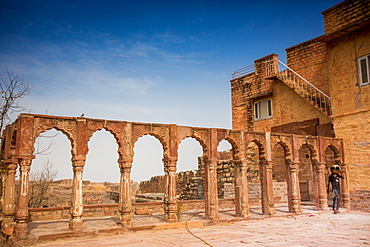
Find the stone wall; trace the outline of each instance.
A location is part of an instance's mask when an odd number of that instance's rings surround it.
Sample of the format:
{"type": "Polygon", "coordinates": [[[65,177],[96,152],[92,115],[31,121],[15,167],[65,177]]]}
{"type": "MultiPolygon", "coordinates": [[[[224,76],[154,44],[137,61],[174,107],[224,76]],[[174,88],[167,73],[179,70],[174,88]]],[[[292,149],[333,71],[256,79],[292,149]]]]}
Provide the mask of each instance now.
{"type": "MultiPolygon", "coordinates": [[[[345,32],[341,36],[327,42],[329,50],[329,70],[330,74],[333,117],[333,121],[336,137],[343,139],[343,143],[345,156],[345,162],[348,167],[348,171],[350,192],[369,190],[370,163],[370,85],[359,86],[357,58],[370,54],[370,24],[361,26],[353,26],[358,29],[351,32],[345,32]]],[[[325,13],[326,18],[334,23],[340,22],[342,26],[350,25],[353,15],[353,20],[364,18],[363,11],[367,10],[368,17],[367,22],[370,22],[370,14],[369,6],[364,9],[359,1],[354,0],[345,2],[344,4],[325,13]],[[344,15],[342,24],[341,17],[335,16],[339,13],[344,15]],[[355,3],[358,3],[357,8],[359,9],[354,9],[355,3]],[[348,9],[344,8],[348,5],[348,9]]],[[[361,1],[366,3],[370,6],[369,1],[361,1]]],[[[329,24],[328,29],[332,29],[329,24]]]]}
{"type": "Polygon", "coordinates": [[[264,70],[265,66],[265,62],[273,59],[277,59],[277,54],[272,54],[270,55],[259,59],[254,62],[254,72],[239,78],[231,80],[232,119],[232,123],[233,129],[240,130],[244,130],[253,131],[253,105],[251,99],[257,95],[260,97],[264,95],[271,95],[273,88],[273,82],[270,80],[266,80],[260,75],[265,75],[266,71],[264,70]]]}
{"type": "MultiPolygon", "coordinates": [[[[70,207],[54,207],[52,208],[45,208],[29,209],[29,221],[44,221],[49,220],[70,219],[70,207]]],[[[118,204],[103,204],[101,205],[88,205],[83,207],[83,218],[93,217],[118,216],[118,204]]],[[[164,212],[164,207],[163,202],[150,202],[146,203],[133,203],[133,209],[134,215],[149,215],[164,212]]],[[[193,200],[189,201],[181,201],[177,203],[181,208],[182,211],[197,210],[204,210],[204,206],[205,204],[204,200],[193,200]]],[[[227,209],[234,208],[234,203],[233,199],[223,199],[219,201],[219,209],[227,209]]]]}
{"type": "Polygon", "coordinates": [[[321,91],[330,96],[329,85],[329,81],[327,64],[327,57],[326,44],[318,39],[321,37],[319,37],[286,49],[287,63],[288,67],[289,67],[312,84],[321,90],[321,91]]]}
{"type": "Polygon", "coordinates": [[[369,19],[370,13],[370,5],[369,1],[363,0],[347,0],[328,9],[323,12],[324,17],[325,33],[330,34],[338,32],[352,24],[361,22],[363,20],[369,19]]]}
{"type": "Polygon", "coordinates": [[[151,179],[147,181],[144,181],[140,182],[140,184],[139,188],[140,194],[151,193],[165,193],[166,186],[166,182],[164,174],[160,176],[157,176],[151,177],[151,179]]]}
{"type": "Polygon", "coordinates": [[[357,190],[357,191],[350,194],[351,200],[351,209],[354,210],[365,212],[370,212],[370,190],[357,190]]]}
{"type": "MultiPolygon", "coordinates": [[[[265,71],[260,67],[267,66],[263,62],[273,59],[278,59],[277,55],[274,54],[255,61],[255,72],[232,80],[231,81],[233,129],[240,129],[249,131],[272,132],[272,130],[283,133],[284,130],[289,130],[289,134],[314,135],[324,135],[329,137],[333,136],[331,125],[331,119],[326,115],[320,111],[305,99],[296,93],[289,87],[279,80],[266,79],[265,71]],[[254,120],[254,102],[271,99],[272,103],[272,117],[266,119],[254,120]],[[314,120],[317,122],[314,127],[306,128],[304,122],[314,120]],[[283,127],[288,124],[288,128],[283,127]]],[[[326,47],[325,43],[320,42],[315,39],[287,49],[288,64],[295,70],[321,90],[329,94],[329,87],[327,71],[327,57],[325,51],[326,47]]]]}

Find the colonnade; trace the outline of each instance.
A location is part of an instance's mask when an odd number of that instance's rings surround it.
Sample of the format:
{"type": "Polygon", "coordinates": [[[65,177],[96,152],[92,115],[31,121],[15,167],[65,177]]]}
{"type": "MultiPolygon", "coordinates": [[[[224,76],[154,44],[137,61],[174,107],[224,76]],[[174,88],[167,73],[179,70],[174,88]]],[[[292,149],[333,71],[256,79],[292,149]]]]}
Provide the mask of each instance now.
{"type": "MultiPolygon", "coordinates": [[[[177,222],[176,178],[177,154],[179,142],[188,137],[193,137],[199,142],[203,149],[205,190],[205,214],[207,221],[218,222],[217,166],[218,160],[217,147],[220,141],[226,140],[231,143],[233,151],[233,161],[235,169],[235,213],[237,217],[248,218],[249,214],[246,149],[248,143],[252,142],[256,143],[259,149],[259,157],[261,188],[261,201],[263,214],[270,215],[275,214],[274,203],[272,169],[273,165],[271,152],[273,145],[279,144],[284,147],[285,157],[285,164],[287,168],[288,204],[289,211],[293,213],[301,213],[299,182],[299,148],[306,145],[311,151],[314,170],[314,186],[316,209],[326,210],[327,206],[327,199],[324,173],[325,169],[325,149],[329,147],[333,150],[335,157],[335,162],[342,167],[342,175],[347,178],[347,170],[343,158],[343,146],[340,139],[321,137],[312,137],[273,133],[246,132],[238,130],[214,129],[179,126],[175,125],[139,123],[70,117],[62,117],[28,114],[21,114],[14,123],[6,127],[3,140],[3,163],[5,168],[4,185],[2,200],[2,210],[4,217],[2,224],[2,230],[7,233],[11,232],[16,238],[23,239],[28,237],[27,223],[28,219],[28,189],[29,173],[34,154],[34,141],[41,133],[54,128],[64,133],[71,142],[73,174],[72,196],[71,201],[69,229],[73,231],[79,231],[83,229],[83,217],[82,175],[88,149],[88,142],[95,131],[103,129],[111,132],[116,140],[118,145],[120,176],[119,198],[118,209],[119,213],[118,224],[124,227],[132,227],[132,205],[130,193],[130,175],[134,156],[133,148],[136,141],[142,136],[147,134],[152,135],[159,139],[163,147],[163,159],[166,182],[166,187],[164,201],[164,220],[168,222],[177,222]],[[19,166],[19,187],[17,201],[15,201],[15,171],[19,166]]],[[[349,207],[349,195],[346,178],[342,190],[344,207],[349,207]]]]}

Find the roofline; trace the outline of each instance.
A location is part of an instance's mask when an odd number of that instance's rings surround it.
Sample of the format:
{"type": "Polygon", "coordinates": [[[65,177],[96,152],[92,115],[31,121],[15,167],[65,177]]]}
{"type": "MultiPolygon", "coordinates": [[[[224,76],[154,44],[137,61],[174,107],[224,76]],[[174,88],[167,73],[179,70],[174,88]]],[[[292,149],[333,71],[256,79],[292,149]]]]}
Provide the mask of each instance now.
{"type": "Polygon", "coordinates": [[[344,1],[343,1],[327,9],[321,12],[323,13],[320,14],[324,15],[328,12],[332,10],[345,3],[346,2],[350,1],[351,0],[346,0],[344,1]]]}

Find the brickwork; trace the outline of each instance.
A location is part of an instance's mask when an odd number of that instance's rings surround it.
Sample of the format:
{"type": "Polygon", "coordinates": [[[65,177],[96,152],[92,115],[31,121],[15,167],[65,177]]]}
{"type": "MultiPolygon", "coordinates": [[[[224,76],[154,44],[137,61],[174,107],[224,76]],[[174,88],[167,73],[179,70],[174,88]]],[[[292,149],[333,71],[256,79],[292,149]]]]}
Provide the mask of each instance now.
{"type": "Polygon", "coordinates": [[[370,190],[357,190],[356,192],[352,193],[351,194],[351,209],[354,210],[365,212],[370,212],[370,190]]]}
{"type": "Polygon", "coordinates": [[[265,70],[265,62],[273,59],[277,59],[277,54],[273,54],[260,59],[259,59],[254,62],[255,71],[252,73],[231,81],[232,103],[232,119],[233,129],[253,130],[253,105],[251,101],[253,97],[267,95],[271,95],[273,87],[273,84],[271,80],[265,80],[264,78],[266,73],[265,70]]]}
{"type": "MultiPolygon", "coordinates": [[[[49,208],[29,209],[30,221],[44,221],[64,219],[70,219],[70,207],[52,207],[54,208],[49,208]]],[[[96,217],[117,216],[118,212],[118,204],[103,204],[99,205],[92,205],[84,206],[84,217],[96,217]]],[[[133,203],[133,213],[136,215],[149,215],[154,214],[163,213],[163,202],[148,202],[144,203],[133,203]]],[[[204,210],[204,200],[191,200],[187,201],[180,201],[177,205],[181,206],[182,211],[197,210],[204,210]]],[[[219,209],[229,209],[234,207],[234,199],[220,199],[219,202],[219,209]]]]}
{"type": "Polygon", "coordinates": [[[319,37],[294,46],[286,49],[287,63],[288,66],[312,84],[318,88],[326,94],[330,96],[328,76],[327,64],[327,58],[326,45],[323,41],[319,41],[319,37]]]}
{"type": "Polygon", "coordinates": [[[370,85],[360,86],[358,74],[357,58],[370,54],[370,1],[365,1],[351,0],[330,9],[324,12],[325,22],[325,29],[328,33],[326,39],[329,52],[329,70],[330,74],[333,117],[334,129],[337,137],[343,138],[343,142],[345,155],[345,161],[348,166],[349,172],[350,191],[354,197],[350,200],[354,208],[359,209],[363,206],[370,208],[368,200],[361,202],[364,198],[358,195],[369,189],[370,164],[370,85]],[[367,203],[368,206],[363,205],[367,203]]]}
{"type": "Polygon", "coordinates": [[[154,176],[149,179],[151,180],[140,182],[139,190],[141,194],[150,193],[165,193],[166,183],[166,179],[164,175],[160,175],[162,176],[154,176]]]}
{"type": "Polygon", "coordinates": [[[347,0],[324,11],[323,10],[324,19],[325,33],[330,34],[340,31],[348,27],[352,24],[360,23],[361,21],[365,21],[369,19],[370,15],[370,2],[366,0],[347,0]]]}
{"type": "Polygon", "coordinates": [[[369,188],[370,166],[370,116],[369,112],[361,112],[356,114],[348,115],[336,118],[334,124],[337,135],[342,137],[346,157],[346,161],[349,171],[350,187],[350,191],[354,192],[357,190],[366,190],[369,188]]]}
{"type": "MultiPolygon", "coordinates": [[[[273,54],[255,61],[255,72],[237,79],[231,80],[233,129],[241,129],[251,131],[269,132],[281,126],[288,124],[294,128],[289,128],[289,133],[309,135],[318,135],[333,136],[331,129],[331,118],[320,111],[282,82],[278,80],[274,81],[270,80],[266,80],[265,62],[274,59],[278,59],[277,55],[273,54]],[[267,119],[255,120],[253,106],[256,101],[264,100],[266,99],[272,99],[272,117],[267,119]],[[312,129],[305,129],[300,127],[302,122],[312,120],[319,121],[312,129]]],[[[296,70],[303,73],[313,80],[311,82],[323,91],[329,94],[328,79],[326,72],[326,55],[319,52],[325,48],[325,44],[315,40],[310,42],[306,43],[287,49],[288,63],[296,70]]],[[[279,128],[280,131],[284,131],[284,128],[279,128]]]]}

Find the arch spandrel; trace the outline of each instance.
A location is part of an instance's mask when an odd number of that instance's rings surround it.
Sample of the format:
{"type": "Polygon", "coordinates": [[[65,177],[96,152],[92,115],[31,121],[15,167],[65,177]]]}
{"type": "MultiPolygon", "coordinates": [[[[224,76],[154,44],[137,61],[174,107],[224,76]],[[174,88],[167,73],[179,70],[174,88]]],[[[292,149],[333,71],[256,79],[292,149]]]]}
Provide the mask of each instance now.
{"type": "Polygon", "coordinates": [[[272,144],[275,150],[275,147],[279,145],[280,146],[283,148],[284,152],[285,160],[288,161],[292,161],[293,159],[291,149],[288,144],[282,141],[277,141],[279,142],[275,143],[272,144]]]}
{"type": "Polygon", "coordinates": [[[310,151],[311,155],[312,159],[311,157],[312,162],[317,163],[319,160],[320,159],[318,153],[319,155],[319,147],[317,139],[317,137],[311,136],[297,136],[298,142],[295,144],[298,146],[298,150],[299,150],[304,146],[306,146],[310,151]]]}
{"type": "Polygon", "coordinates": [[[94,133],[103,129],[107,131],[111,134],[112,134],[115,140],[118,145],[118,152],[121,157],[125,156],[124,155],[124,145],[125,135],[124,137],[125,122],[115,121],[99,120],[91,119],[87,119],[86,126],[86,135],[87,143],[89,142],[94,133]]]}
{"type": "Polygon", "coordinates": [[[195,136],[189,135],[191,136],[186,136],[181,139],[179,138],[177,146],[179,147],[180,143],[187,138],[191,138],[195,140],[199,143],[202,148],[202,149],[204,155],[206,148],[206,144],[200,139],[195,136]]]}
{"type": "MultiPolygon", "coordinates": [[[[320,146],[321,150],[320,151],[321,153],[325,153],[326,148],[330,146],[334,152],[336,157],[336,160],[341,163],[344,163],[343,156],[343,144],[341,139],[337,138],[331,138],[323,137],[319,137],[320,146]]],[[[324,155],[322,158],[323,162],[325,160],[324,155]]]]}
{"type": "Polygon", "coordinates": [[[280,134],[272,133],[271,136],[271,143],[273,147],[278,144],[282,146],[284,150],[285,156],[285,160],[289,161],[293,161],[293,154],[292,149],[293,151],[292,135],[290,134],[280,134]]]}
{"type": "Polygon", "coordinates": [[[35,117],[34,126],[33,144],[32,146],[33,152],[35,151],[34,146],[37,137],[38,137],[43,133],[50,130],[54,129],[61,132],[61,133],[65,135],[70,142],[71,146],[71,152],[72,156],[77,154],[76,148],[77,144],[77,128],[76,119],[68,118],[64,118],[60,119],[56,118],[48,118],[42,117],[44,118],[35,117]]]}
{"type": "Polygon", "coordinates": [[[265,133],[263,132],[257,132],[253,133],[249,132],[246,132],[244,137],[244,145],[248,147],[249,143],[253,142],[258,146],[259,150],[259,155],[260,159],[266,159],[265,154],[266,156],[266,140],[265,133]]]}
{"type": "Polygon", "coordinates": [[[326,147],[325,148],[324,154],[326,150],[329,149],[334,153],[334,159],[336,163],[341,163],[341,154],[339,149],[333,145],[329,145],[326,147]]]}
{"type": "Polygon", "coordinates": [[[224,140],[230,143],[230,144],[232,148],[233,155],[233,159],[237,159],[238,160],[243,158],[240,152],[241,148],[241,131],[231,131],[222,129],[218,129],[217,134],[217,139],[218,145],[224,140]]]}
{"type": "Polygon", "coordinates": [[[169,143],[169,126],[167,125],[155,124],[145,124],[133,123],[132,126],[132,140],[131,138],[132,148],[133,148],[140,137],[147,135],[150,135],[154,137],[159,140],[159,141],[162,145],[163,151],[163,156],[164,158],[169,157],[168,151],[169,143]]]}

